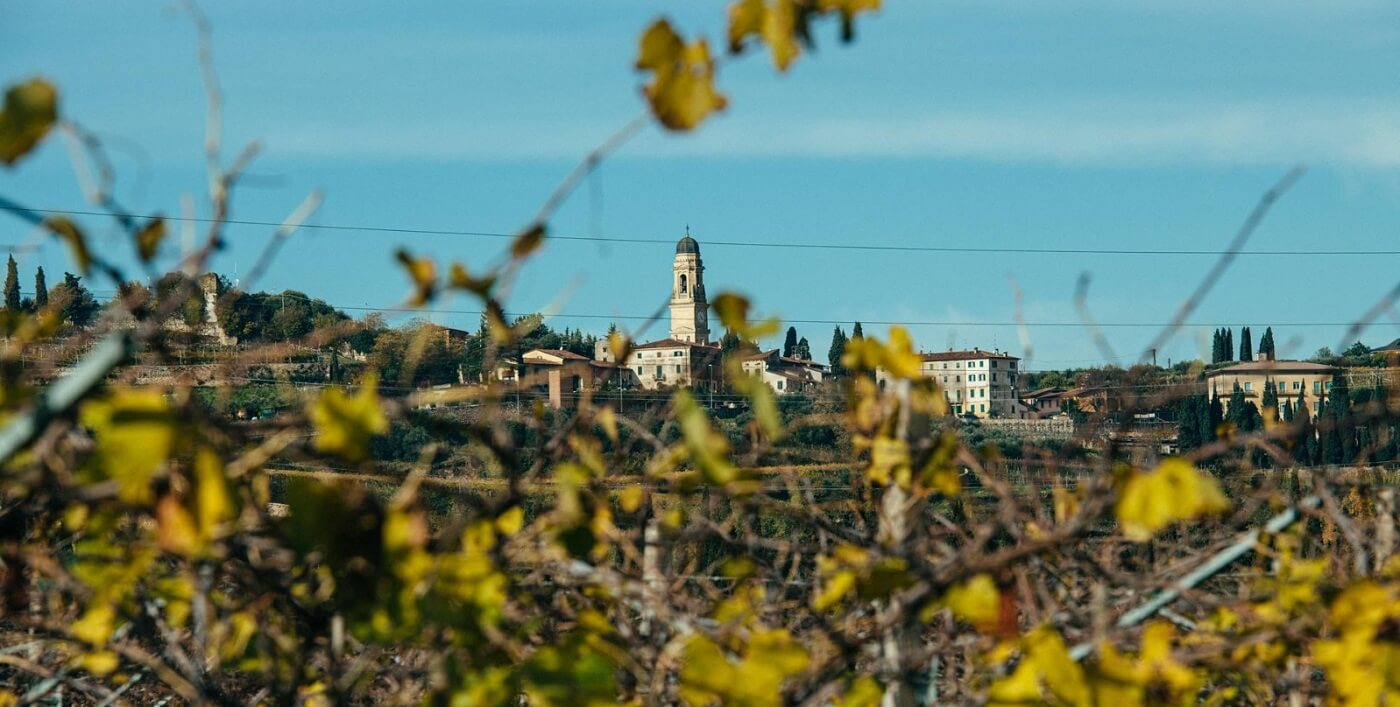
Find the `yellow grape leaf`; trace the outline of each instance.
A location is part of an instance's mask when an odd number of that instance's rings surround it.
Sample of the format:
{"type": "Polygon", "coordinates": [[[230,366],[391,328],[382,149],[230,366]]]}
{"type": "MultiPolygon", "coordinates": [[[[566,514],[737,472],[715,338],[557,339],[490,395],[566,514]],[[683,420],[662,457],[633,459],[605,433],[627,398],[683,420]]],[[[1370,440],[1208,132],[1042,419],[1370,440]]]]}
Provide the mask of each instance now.
{"type": "Polygon", "coordinates": [[[892,326],[888,345],[873,337],[868,336],[848,341],[842,360],[843,365],[853,371],[864,371],[873,372],[880,369],[897,378],[914,380],[920,378],[920,359],[913,349],[912,340],[906,329],[900,326],[892,326]]]}
{"type": "Polygon", "coordinates": [[[764,0],[738,0],[729,7],[728,40],[729,52],[736,53],[742,51],[746,38],[753,35],[760,35],[763,29],[764,18],[767,11],[764,4],[764,0]]]}
{"type": "Polygon", "coordinates": [[[764,14],[761,31],[762,35],[769,46],[774,63],[779,71],[785,71],[800,52],[796,36],[798,27],[797,8],[792,0],[772,0],[764,14]]]}
{"type": "Polygon", "coordinates": [[[56,121],[58,113],[58,97],[56,89],[44,79],[34,78],[24,83],[13,86],[6,91],[3,108],[0,112],[0,162],[11,165],[34,148],[56,121]]]}
{"type": "Polygon", "coordinates": [[[520,505],[515,505],[503,512],[496,518],[495,523],[497,531],[506,536],[510,536],[516,534],[523,528],[525,517],[523,509],[520,505]]]}
{"type": "Polygon", "coordinates": [[[684,42],[667,21],[663,19],[655,22],[648,28],[641,38],[638,58],[636,62],[636,69],[659,71],[670,66],[684,50],[684,42]]]}
{"type": "Polygon", "coordinates": [[[82,616],[72,623],[69,628],[69,632],[78,639],[95,646],[105,644],[108,639],[116,628],[116,615],[115,608],[112,603],[98,601],[89,606],[82,616]]]}
{"type": "Polygon", "coordinates": [[[878,707],[883,699],[884,691],[876,680],[869,676],[862,676],[853,681],[842,697],[836,703],[838,707],[878,707]]]}
{"type": "Polygon", "coordinates": [[[194,472],[196,487],[196,520],[201,539],[206,543],[221,534],[223,524],[233,521],[238,512],[236,500],[229,486],[222,462],[217,453],[210,449],[204,447],[195,455],[194,472]]]}
{"type": "Polygon", "coordinates": [[[367,456],[369,442],[372,435],[386,433],[389,427],[388,421],[380,408],[377,392],[377,379],[372,373],[354,396],[348,395],[338,388],[327,388],[310,406],[309,415],[316,432],[314,445],[317,450],[338,455],[352,461],[360,461],[367,456]]]}
{"type": "Polygon", "coordinates": [[[1395,704],[1400,701],[1400,660],[1400,644],[1387,641],[1376,641],[1373,633],[1362,630],[1345,631],[1338,639],[1315,641],[1312,645],[1312,654],[1317,664],[1326,672],[1333,697],[1327,704],[1354,706],[1395,704]]]}
{"type": "Polygon", "coordinates": [[[778,331],[780,324],[776,319],[768,319],[754,324],[749,321],[750,302],[744,297],[733,292],[722,292],[716,296],[712,302],[712,307],[720,319],[722,324],[742,338],[748,340],[756,340],[773,334],[778,331]]]}
{"type": "Polygon", "coordinates": [[[837,604],[855,589],[857,578],[856,572],[849,570],[843,570],[834,573],[824,579],[822,590],[812,601],[813,608],[819,611],[824,611],[837,604]]]}
{"type": "Polygon", "coordinates": [[[769,440],[779,440],[787,433],[780,416],[774,392],[760,377],[745,374],[737,360],[732,362],[728,370],[730,383],[736,391],[749,398],[754,418],[769,440]]]}
{"type": "Polygon", "coordinates": [[[199,532],[193,517],[173,493],[161,498],[156,507],[157,543],[162,550],[186,556],[194,556],[201,547],[199,532]]]}
{"type": "Polygon", "coordinates": [[[142,261],[148,262],[154,258],[157,253],[159,245],[167,234],[166,222],[162,217],[158,216],[151,220],[137,232],[135,237],[139,256],[142,261]]]}
{"type": "Polygon", "coordinates": [[[676,393],[674,400],[676,414],[687,450],[691,459],[709,482],[717,484],[727,483],[737,478],[738,470],[730,463],[728,456],[730,451],[727,439],[712,429],[708,416],[687,390],[681,390],[676,393]]]}
{"type": "Polygon", "coordinates": [[[907,489],[910,481],[910,457],[907,443],[901,440],[885,436],[880,436],[873,440],[870,449],[870,464],[867,475],[869,482],[885,486],[896,485],[907,489]]]}
{"type": "Polygon", "coordinates": [[[738,663],[731,661],[720,646],[703,634],[696,634],[688,640],[683,650],[679,693],[684,703],[696,705],[708,705],[716,702],[751,706],[778,705],[783,703],[782,685],[788,678],[806,671],[810,661],[807,651],[783,629],[762,629],[753,631],[738,663]]]}
{"type": "Polygon", "coordinates": [[[97,677],[104,677],[115,671],[120,664],[118,655],[112,651],[100,650],[83,653],[73,659],[72,663],[74,667],[80,668],[97,677]]]}
{"type": "Polygon", "coordinates": [[[464,265],[454,262],[450,269],[449,282],[450,286],[485,297],[496,284],[496,276],[493,274],[477,277],[470,274],[464,265]]]}
{"type": "Polygon", "coordinates": [[[619,493],[619,502],[622,510],[626,513],[634,513],[640,508],[645,499],[645,490],[641,484],[635,484],[622,489],[619,493]]]}
{"type": "Polygon", "coordinates": [[[96,440],[96,452],[85,467],[85,477],[91,481],[111,479],[117,483],[118,497],[129,503],[146,504],[152,501],[151,481],[157,471],[171,455],[177,436],[177,421],[170,413],[164,394],[159,389],[117,389],[109,397],[89,401],[81,409],[79,418],[83,425],[92,430],[96,440]]]}
{"type": "Polygon", "coordinates": [[[1041,689],[1048,692],[1059,704],[1080,705],[1091,705],[1091,694],[1083,668],[1071,658],[1063,640],[1053,629],[1042,627],[1033,630],[1022,638],[1022,648],[1025,653],[1021,663],[1013,675],[994,685],[989,693],[989,702],[993,704],[1005,703],[1008,695],[1017,693],[1024,694],[1029,684],[1027,673],[1037,686],[1031,702],[1041,702],[1041,689]],[[997,690],[1005,682],[1005,690],[997,690]]]}
{"type": "Polygon", "coordinates": [[[597,414],[597,420],[607,437],[612,443],[616,444],[619,439],[617,416],[612,407],[602,407],[597,414]]]}
{"type": "Polygon", "coordinates": [[[512,242],[511,253],[513,259],[520,259],[526,257],[538,249],[543,243],[547,231],[543,224],[535,223],[517,236],[512,242]]]}
{"type": "Polygon", "coordinates": [[[955,616],[980,629],[996,625],[1000,616],[1000,592],[991,576],[986,574],[979,574],[960,584],[953,586],[944,594],[941,603],[949,608],[955,616]]]}
{"type": "Polygon", "coordinates": [[[430,258],[416,258],[405,250],[400,249],[396,253],[396,258],[408,272],[414,286],[414,292],[410,299],[410,305],[415,306],[421,306],[431,300],[436,294],[438,286],[436,266],[430,258]]]}
{"type": "Polygon", "coordinates": [[[642,88],[654,115],[666,128],[679,131],[690,130],[697,126],[711,113],[723,109],[728,101],[714,88],[714,66],[706,42],[702,39],[687,44],[663,18],[650,26],[642,36],[636,66],[639,70],[652,71],[652,80],[642,88]]]}
{"type": "Polygon", "coordinates": [[[62,216],[52,216],[44,220],[43,226],[61,240],[65,242],[71,251],[76,265],[80,272],[85,275],[89,272],[92,260],[90,252],[87,246],[85,237],[81,230],[72,220],[62,216]]]}
{"type": "Polygon", "coordinates": [[[1115,509],[1116,516],[1127,538],[1140,542],[1147,541],[1159,530],[1176,521],[1192,519],[1206,514],[1224,512],[1230,508],[1215,479],[1182,458],[1167,458],[1153,471],[1148,473],[1134,472],[1123,485],[1115,509]]]}
{"type": "Polygon", "coordinates": [[[1330,620],[1344,631],[1360,629],[1373,631],[1389,618],[1400,617],[1400,586],[1385,587],[1369,580],[1363,580],[1348,587],[1333,601],[1329,613],[1330,620]]]}

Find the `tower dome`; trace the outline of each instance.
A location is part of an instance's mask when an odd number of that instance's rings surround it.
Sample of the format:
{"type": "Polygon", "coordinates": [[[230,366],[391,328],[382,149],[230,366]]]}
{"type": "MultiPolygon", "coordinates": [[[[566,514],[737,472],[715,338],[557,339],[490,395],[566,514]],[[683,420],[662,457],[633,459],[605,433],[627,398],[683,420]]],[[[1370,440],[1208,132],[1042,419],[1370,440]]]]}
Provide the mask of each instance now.
{"type": "Polygon", "coordinates": [[[684,237],[677,242],[676,249],[676,254],[699,254],[699,247],[698,242],[687,233],[684,237]]]}

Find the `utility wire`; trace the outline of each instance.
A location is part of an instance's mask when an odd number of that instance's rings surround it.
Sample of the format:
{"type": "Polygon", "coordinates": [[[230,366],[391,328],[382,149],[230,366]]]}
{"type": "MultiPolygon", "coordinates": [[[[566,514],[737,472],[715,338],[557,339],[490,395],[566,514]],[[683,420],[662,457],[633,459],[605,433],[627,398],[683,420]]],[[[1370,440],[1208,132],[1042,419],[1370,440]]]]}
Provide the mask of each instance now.
{"type": "MultiPolygon", "coordinates": [[[[929,246],[850,243],[776,242],[730,240],[705,240],[704,246],[910,253],[1000,253],[1085,255],[1280,256],[1400,256],[1400,249],[1350,250],[1247,250],[1095,248],[929,246]]],[[[300,228],[317,230],[513,239],[519,234],[486,231],[352,225],[346,224],[301,224],[300,228]]],[[[28,209],[35,213],[127,218],[134,220],[148,220],[159,217],[170,221],[208,223],[215,220],[206,218],[78,210],[46,209],[28,209]]],[[[561,235],[550,234],[549,240],[614,243],[674,245],[675,239],[561,235]]],[[[281,227],[281,222],[246,219],[222,219],[224,224],[271,227],[281,227]]]]}

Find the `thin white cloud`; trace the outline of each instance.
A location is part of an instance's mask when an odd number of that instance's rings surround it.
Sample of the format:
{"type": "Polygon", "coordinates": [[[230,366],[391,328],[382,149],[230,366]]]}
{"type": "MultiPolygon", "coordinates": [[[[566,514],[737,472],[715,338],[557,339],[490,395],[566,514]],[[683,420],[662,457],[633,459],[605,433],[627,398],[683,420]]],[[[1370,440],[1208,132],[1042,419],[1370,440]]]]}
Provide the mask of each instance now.
{"type": "Polygon", "coordinates": [[[1016,110],[946,111],[918,117],[842,118],[784,122],[781,130],[764,129],[758,124],[715,125],[712,132],[689,141],[677,140],[654,146],[656,154],[727,155],[777,155],[842,157],[945,158],[1003,162],[1044,162],[1098,165],[1188,164],[1257,165],[1303,161],[1369,168],[1400,166],[1400,106],[1318,104],[1264,105],[1237,104],[1186,106],[1041,107],[1029,106],[1016,110]]]}
{"type": "MultiPolygon", "coordinates": [[[[886,116],[785,116],[750,114],[718,117],[694,134],[675,136],[647,133],[622,151],[627,158],[717,157],[939,158],[1008,163],[1038,162],[1115,166],[1190,164],[1245,166],[1281,164],[1298,161],[1364,168],[1400,167],[1400,104],[1321,100],[1303,103],[1150,104],[1132,102],[950,109],[913,117],[894,112],[886,116]]],[[[516,122],[432,124],[381,126],[371,123],[275,128],[265,139],[278,154],[353,159],[501,160],[575,158],[600,142],[616,127],[597,117],[578,121],[544,118],[516,122]]]]}

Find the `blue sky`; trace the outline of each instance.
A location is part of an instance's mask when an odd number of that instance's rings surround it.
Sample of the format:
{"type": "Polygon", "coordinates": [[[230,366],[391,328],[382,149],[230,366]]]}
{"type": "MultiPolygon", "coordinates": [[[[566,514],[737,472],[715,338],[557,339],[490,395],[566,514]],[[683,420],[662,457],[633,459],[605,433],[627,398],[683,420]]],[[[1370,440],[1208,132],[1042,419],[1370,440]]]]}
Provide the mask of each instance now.
{"type": "MultiPolygon", "coordinates": [[[[1166,322],[1212,262],[1205,256],[879,253],[705,246],[706,241],[1004,247],[1213,249],[1223,247],[1263,191],[1297,161],[1310,170],[1270,215],[1250,247],[1275,250],[1400,249],[1400,6],[1377,1],[1101,2],[887,0],[885,10],[860,22],[856,44],[842,47],[828,25],[818,34],[819,48],[781,76],[760,53],[725,62],[718,79],[731,107],[694,134],[673,137],[651,128],[613,156],[557,216],[554,233],[677,239],[688,223],[703,247],[709,293],[740,289],[764,312],[795,318],[962,323],[911,328],[921,347],[992,346],[1023,352],[1015,327],[976,325],[1014,319],[1012,276],[1023,291],[1030,324],[1079,321],[1071,298],[1080,272],[1091,273],[1090,306],[1099,322],[1166,322]]],[[[256,137],[266,146],[234,204],[235,218],[278,221],[314,187],[326,192],[318,223],[476,231],[511,231],[521,226],[577,159],[642,110],[632,61],[637,34],[657,16],[722,44],[725,4],[716,2],[513,2],[466,3],[208,3],[230,149],[256,137]]],[[[203,100],[190,21],[167,2],[0,2],[0,83],[42,73],[61,85],[66,114],[110,139],[119,172],[118,193],[133,210],[178,213],[182,194],[203,202],[203,100]]],[[[1348,322],[1397,284],[1400,256],[1253,256],[1239,259],[1191,321],[1274,327],[1282,351],[1304,355],[1339,342],[1343,326],[1290,327],[1286,324],[1348,322]]],[[[501,239],[306,230],[294,237],[258,287],[301,289],[341,306],[395,306],[407,294],[406,280],[389,260],[397,246],[481,266],[500,253],[501,239]]],[[[652,313],[668,295],[670,246],[553,242],[529,268],[508,305],[523,312],[563,297],[562,312],[627,316],[652,313]]],[[[83,208],[63,144],[53,141],[18,169],[0,170],[0,194],[37,207],[83,208]]],[[[1093,364],[1104,357],[1079,327],[1032,327],[1033,369],[1093,364]]],[[[215,264],[220,271],[248,269],[271,229],[234,226],[231,247],[215,264]]],[[[1180,333],[1158,356],[1161,362],[1208,353],[1210,327],[1180,333]]],[[[1106,331],[1115,351],[1130,362],[1156,331],[1124,326],[1106,331]]],[[[23,255],[23,269],[64,270],[66,253],[54,246],[23,255]]],[[[1391,312],[1362,337],[1372,345],[1400,336],[1400,313],[1391,312]]],[[[833,326],[806,323],[798,328],[824,355],[833,326]]],[[[14,220],[0,223],[0,243],[35,238],[14,220]]],[[[438,312],[437,322],[473,327],[475,315],[438,312]]],[[[97,243],[112,253],[127,247],[103,225],[97,243]]],[[[561,318],[554,324],[604,330],[606,321],[561,318]]],[[[474,308],[461,299],[441,304],[445,310],[474,308]]]]}

